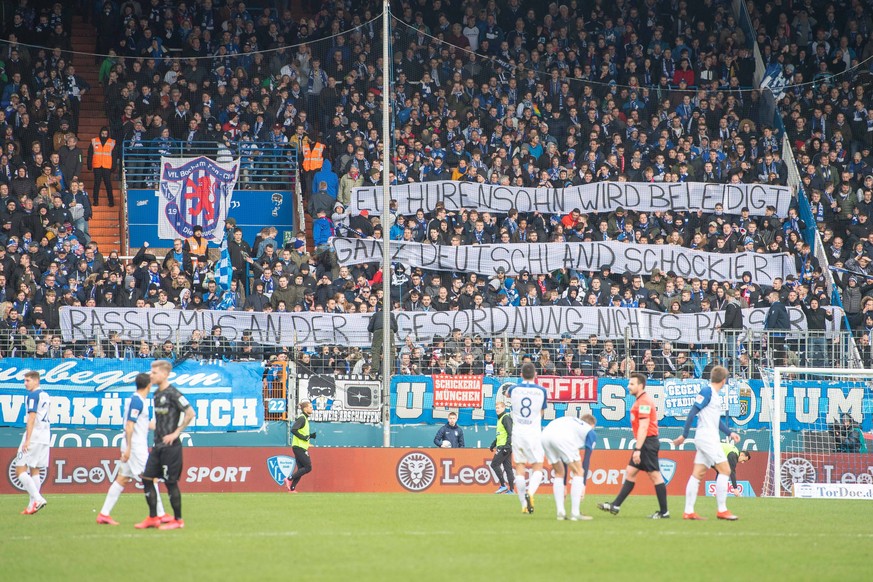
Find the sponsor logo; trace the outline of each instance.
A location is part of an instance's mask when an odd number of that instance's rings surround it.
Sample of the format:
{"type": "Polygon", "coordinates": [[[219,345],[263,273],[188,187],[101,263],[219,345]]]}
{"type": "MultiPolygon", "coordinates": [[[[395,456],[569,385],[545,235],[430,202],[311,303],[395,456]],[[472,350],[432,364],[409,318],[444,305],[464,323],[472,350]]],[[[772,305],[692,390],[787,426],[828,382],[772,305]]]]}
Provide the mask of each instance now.
{"type": "Polygon", "coordinates": [[[675,461],[670,459],[659,459],[659,468],[662,476],[665,482],[665,485],[670,483],[676,472],[677,465],[675,461]]]}
{"type": "MultiPolygon", "coordinates": [[[[20,491],[24,491],[24,488],[19,479],[18,479],[16,463],[17,457],[14,457],[9,465],[7,473],[9,480],[13,487],[20,491]]],[[[47,474],[47,468],[40,468],[39,473],[41,482],[45,482],[47,474]]]]}
{"type": "Polygon", "coordinates": [[[780,478],[783,489],[788,492],[792,491],[794,484],[801,483],[815,483],[817,472],[813,464],[805,458],[799,457],[793,457],[784,461],[781,467],[780,474],[780,478]]]}
{"type": "Polygon", "coordinates": [[[794,485],[794,497],[801,498],[809,498],[822,499],[826,498],[841,499],[851,498],[864,499],[869,499],[873,498],[873,487],[869,484],[846,484],[798,483],[794,485]]]}
{"type": "Polygon", "coordinates": [[[188,469],[187,473],[186,482],[189,483],[210,482],[215,483],[245,483],[251,468],[252,467],[220,466],[211,467],[205,466],[200,467],[194,466],[188,469]]]}
{"type": "Polygon", "coordinates": [[[290,477],[296,466],[296,459],[292,457],[282,455],[284,456],[274,456],[267,459],[267,467],[270,475],[275,482],[280,485],[283,485],[285,479],[290,477]]]}
{"type": "MultiPolygon", "coordinates": [[[[738,497],[755,497],[756,495],[749,481],[738,481],[736,488],[729,484],[728,487],[728,493],[738,497]]],[[[715,496],[716,488],[716,481],[706,481],[705,486],[706,496],[715,496]]]]}
{"type": "Polygon", "coordinates": [[[56,475],[54,481],[55,484],[96,484],[109,483],[115,480],[120,462],[116,460],[103,459],[99,460],[95,466],[80,466],[68,467],[69,461],[62,459],[56,459],[54,462],[56,470],[56,475]]]}
{"type": "Polygon", "coordinates": [[[436,477],[436,466],[432,458],[424,453],[416,451],[407,454],[402,457],[398,463],[396,471],[398,482],[406,489],[413,492],[419,492],[424,490],[431,486],[434,482],[436,477]]]}
{"type": "Polygon", "coordinates": [[[472,485],[476,484],[481,485],[494,484],[498,482],[495,474],[491,468],[488,459],[483,459],[481,465],[475,466],[464,464],[456,468],[456,459],[452,458],[441,458],[442,471],[440,477],[440,485],[472,485]]]}

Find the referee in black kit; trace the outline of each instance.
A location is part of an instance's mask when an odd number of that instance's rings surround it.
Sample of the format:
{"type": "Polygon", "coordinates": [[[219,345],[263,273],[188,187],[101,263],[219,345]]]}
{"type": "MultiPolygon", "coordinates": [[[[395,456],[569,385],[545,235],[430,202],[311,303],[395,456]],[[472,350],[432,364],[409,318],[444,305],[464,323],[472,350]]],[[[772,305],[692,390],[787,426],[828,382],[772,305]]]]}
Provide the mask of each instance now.
{"type": "Polygon", "coordinates": [[[151,382],[158,386],[153,398],[153,407],[155,422],[155,444],[149,455],[142,477],[145,495],[149,508],[149,517],[134,526],[138,529],[155,528],[166,530],[183,528],[181,494],[178,485],[183,466],[183,452],[180,437],[185,428],[195,419],[195,413],[188,400],[167,380],[173,368],[168,360],[158,360],[151,363],[151,382]],[[174,519],[167,523],[161,524],[157,514],[157,490],[154,486],[154,479],[163,479],[166,486],[174,513],[174,519]]]}

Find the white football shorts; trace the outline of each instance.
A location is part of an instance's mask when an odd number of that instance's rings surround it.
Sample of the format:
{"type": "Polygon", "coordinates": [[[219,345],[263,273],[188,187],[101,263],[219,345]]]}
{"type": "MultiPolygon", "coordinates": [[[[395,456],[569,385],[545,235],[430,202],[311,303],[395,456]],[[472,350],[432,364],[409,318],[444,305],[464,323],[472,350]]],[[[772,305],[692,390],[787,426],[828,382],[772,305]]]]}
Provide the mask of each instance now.
{"type": "Polygon", "coordinates": [[[727,462],[727,457],[719,441],[712,441],[708,439],[702,440],[695,439],[696,453],[694,463],[704,465],[707,467],[712,467],[723,462],[727,462]]]}
{"type": "Polygon", "coordinates": [[[23,439],[20,447],[19,447],[15,462],[15,467],[27,467],[32,469],[37,468],[48,468],[50,444],[41,444],[31,443],[26,453],[22,451],[23,439]]]}
{"type": "MultiPolygon", "coordinates": [[[[128,461],[124,463],[120,463],[119,471],[122,476],[138,480],[140,479],[145,467],[148,456],[148,451],[147,447],[132,447],[132,451],[128,461]]],[[[124,445],[122,443],[121,450],[123,454],[124,449],[124,445]]]]}
{"type": "Polygon", "coordinates": [[[542,441],[542,433],[538,431],[534,432],[513,431],[512,438],[512,450],[515,463],[535,464],[544,462],[544,451],[542,441]]]}
{"type": "Polygon", "coordinates": [[[561,439],[561,435],[549,434],[544,434],[542,440],[542,444],[545,454],[545,456],[549,463],[553,465],[558,462],[570,463],[580,461],[581,458],[579,450],[574,443],[565,439],[561,439]]]}

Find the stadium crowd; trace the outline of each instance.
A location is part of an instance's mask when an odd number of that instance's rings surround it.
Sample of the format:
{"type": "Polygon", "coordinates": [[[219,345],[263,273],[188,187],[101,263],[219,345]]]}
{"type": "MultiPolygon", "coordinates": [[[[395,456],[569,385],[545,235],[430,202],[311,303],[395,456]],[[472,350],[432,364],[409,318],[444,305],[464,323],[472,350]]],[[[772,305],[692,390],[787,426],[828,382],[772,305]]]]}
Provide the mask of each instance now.
{"type": "MultiPolygon", "coordinates": [[[[789,169],[781,157],[782,137],[755,88],[752,44],[757,39],[768,70],[793,79],[780,104],[814,216],[843,293],[843,305],[862,346],[869,346],[873,327],[873,156],[873,107],[864,81],[872,28],[862,3],[762,3],[749,7],[758,39],[747,38],[728,3],[722,0],[544,4],[512,0],[477,5],[450,0],[400,2],[394,5],[392,87],[385,88],[377,3],[313,3],[308,17],[295,19],[285,6],[253,9],[242,2],[104,2],[95,9],[96,53],[111,55],[100,66],[111,135],[130,149],[149,143],[205,141],[280,144],[293,150],[302,162],[302,181],[312,228],[283,245],[268,227],[250,245],[231,224],[229,247],[235,276],[230,290],[222,291],[213,279],[202,239],[177,240],[162,262],[144,249],[126,266],[113,251],[107,260],[67,215],[89,198],[71,174],[52,199],[34,174],[63,175],[63,141],[76,138],[78,100],[84,90],[69,60],[68,11],[58,4],[39,13],[20,0],[3,43],[3,155],[0,160],[2,291],[26,326],[4,325],[37,337],[30,354],[53,323],[35,324],[35,310],[55,313],[57,303],[216,310],[230,292],[232,308],[259,311],[374,312],[382,303],[380,265],[339,266],[329,246],[330,236],[391,238],[435,245],[600,240],[677,245],[716,252],[791,252],[799,275],[774,284],[782,304],[805,307],[811,330],[825,329],[821,308],[832,303],[822,267],[804,236],[806,228],[795,203],[787,216],[688,212],[639,212],[629,208],[602,215],[422,211],[381,223],[379,216],[347,212],[354,186],[381,183],[381,171],[389,171],[391,183],[446,180],[557,187],[609,180],[672,182],[693,181],[787,184],[789,169]],[[381,100],[391,91],[394,139],[390,168],[381,167],[381,100]],[[42,166],[42,151],[59,164],[42,166]]],[[[609,271],[499,274],[433,273],[396,264],[391,271],[392,309],[438,311],[497,305],[597,305],[687,313],[769,304],[769,290],[746,279],[738,284],[684,279],[671,272],[632,277],[609,271]]],[[[491,338],[442,339],[426,345],[398,337],[398,371],[453,369],[512,373],[526,356],[555,373],[625,375],[636,368],[656,377],[700,373],[691,363],[694,346],[637,345],[631,355],[595,338],[565,338],[557,342],[491,338]]],[[[296,358],[323,371],[361,372],[369,355],[359,350],[328,346],[296,358]]],[[[241,349],[222,338],[219,351],[184,348],[188,343],[138,346],[120,337],[123,355],[172,352],[190,357],[240,357],[241,349]]],[[[75,353],[117,355],[100,341],[75,353]]]]}

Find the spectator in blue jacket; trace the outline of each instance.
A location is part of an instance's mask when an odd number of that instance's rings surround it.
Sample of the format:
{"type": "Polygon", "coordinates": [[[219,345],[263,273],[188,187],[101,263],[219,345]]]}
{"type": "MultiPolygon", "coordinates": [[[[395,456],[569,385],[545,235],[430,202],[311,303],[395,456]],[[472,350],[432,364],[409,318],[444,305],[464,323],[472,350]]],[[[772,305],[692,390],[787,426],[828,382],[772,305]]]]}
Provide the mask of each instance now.
{"type": "Polygon", "coordinates": [[[326,212],[322,209],[320,209],[317,214],[317,218],[313,223],[313,241],[317,248],[323,248],[327,246],[329,238],[334,235],[334,229],[331,220],[326,216],[326,212]]]}
{"type": "Polygon", "coordinates": [[[457,413],[451,412],[448,416],[447,423],[438,430],[435,436],[434,441],[435,446],[442,448],[464,448],[464,438],[463,429],[457,425],[457,413]]]}
{"type": "Polygon", "coordinates": [[[325,159],[321,169],[315,173],[312,183],[312,193],[315,194],[322,183],[326,184],[326,192],[336,200],[338,194],[339,184],[339,179],[337,175],[332,169],[332,165],[330,160],[325,159]]]}

